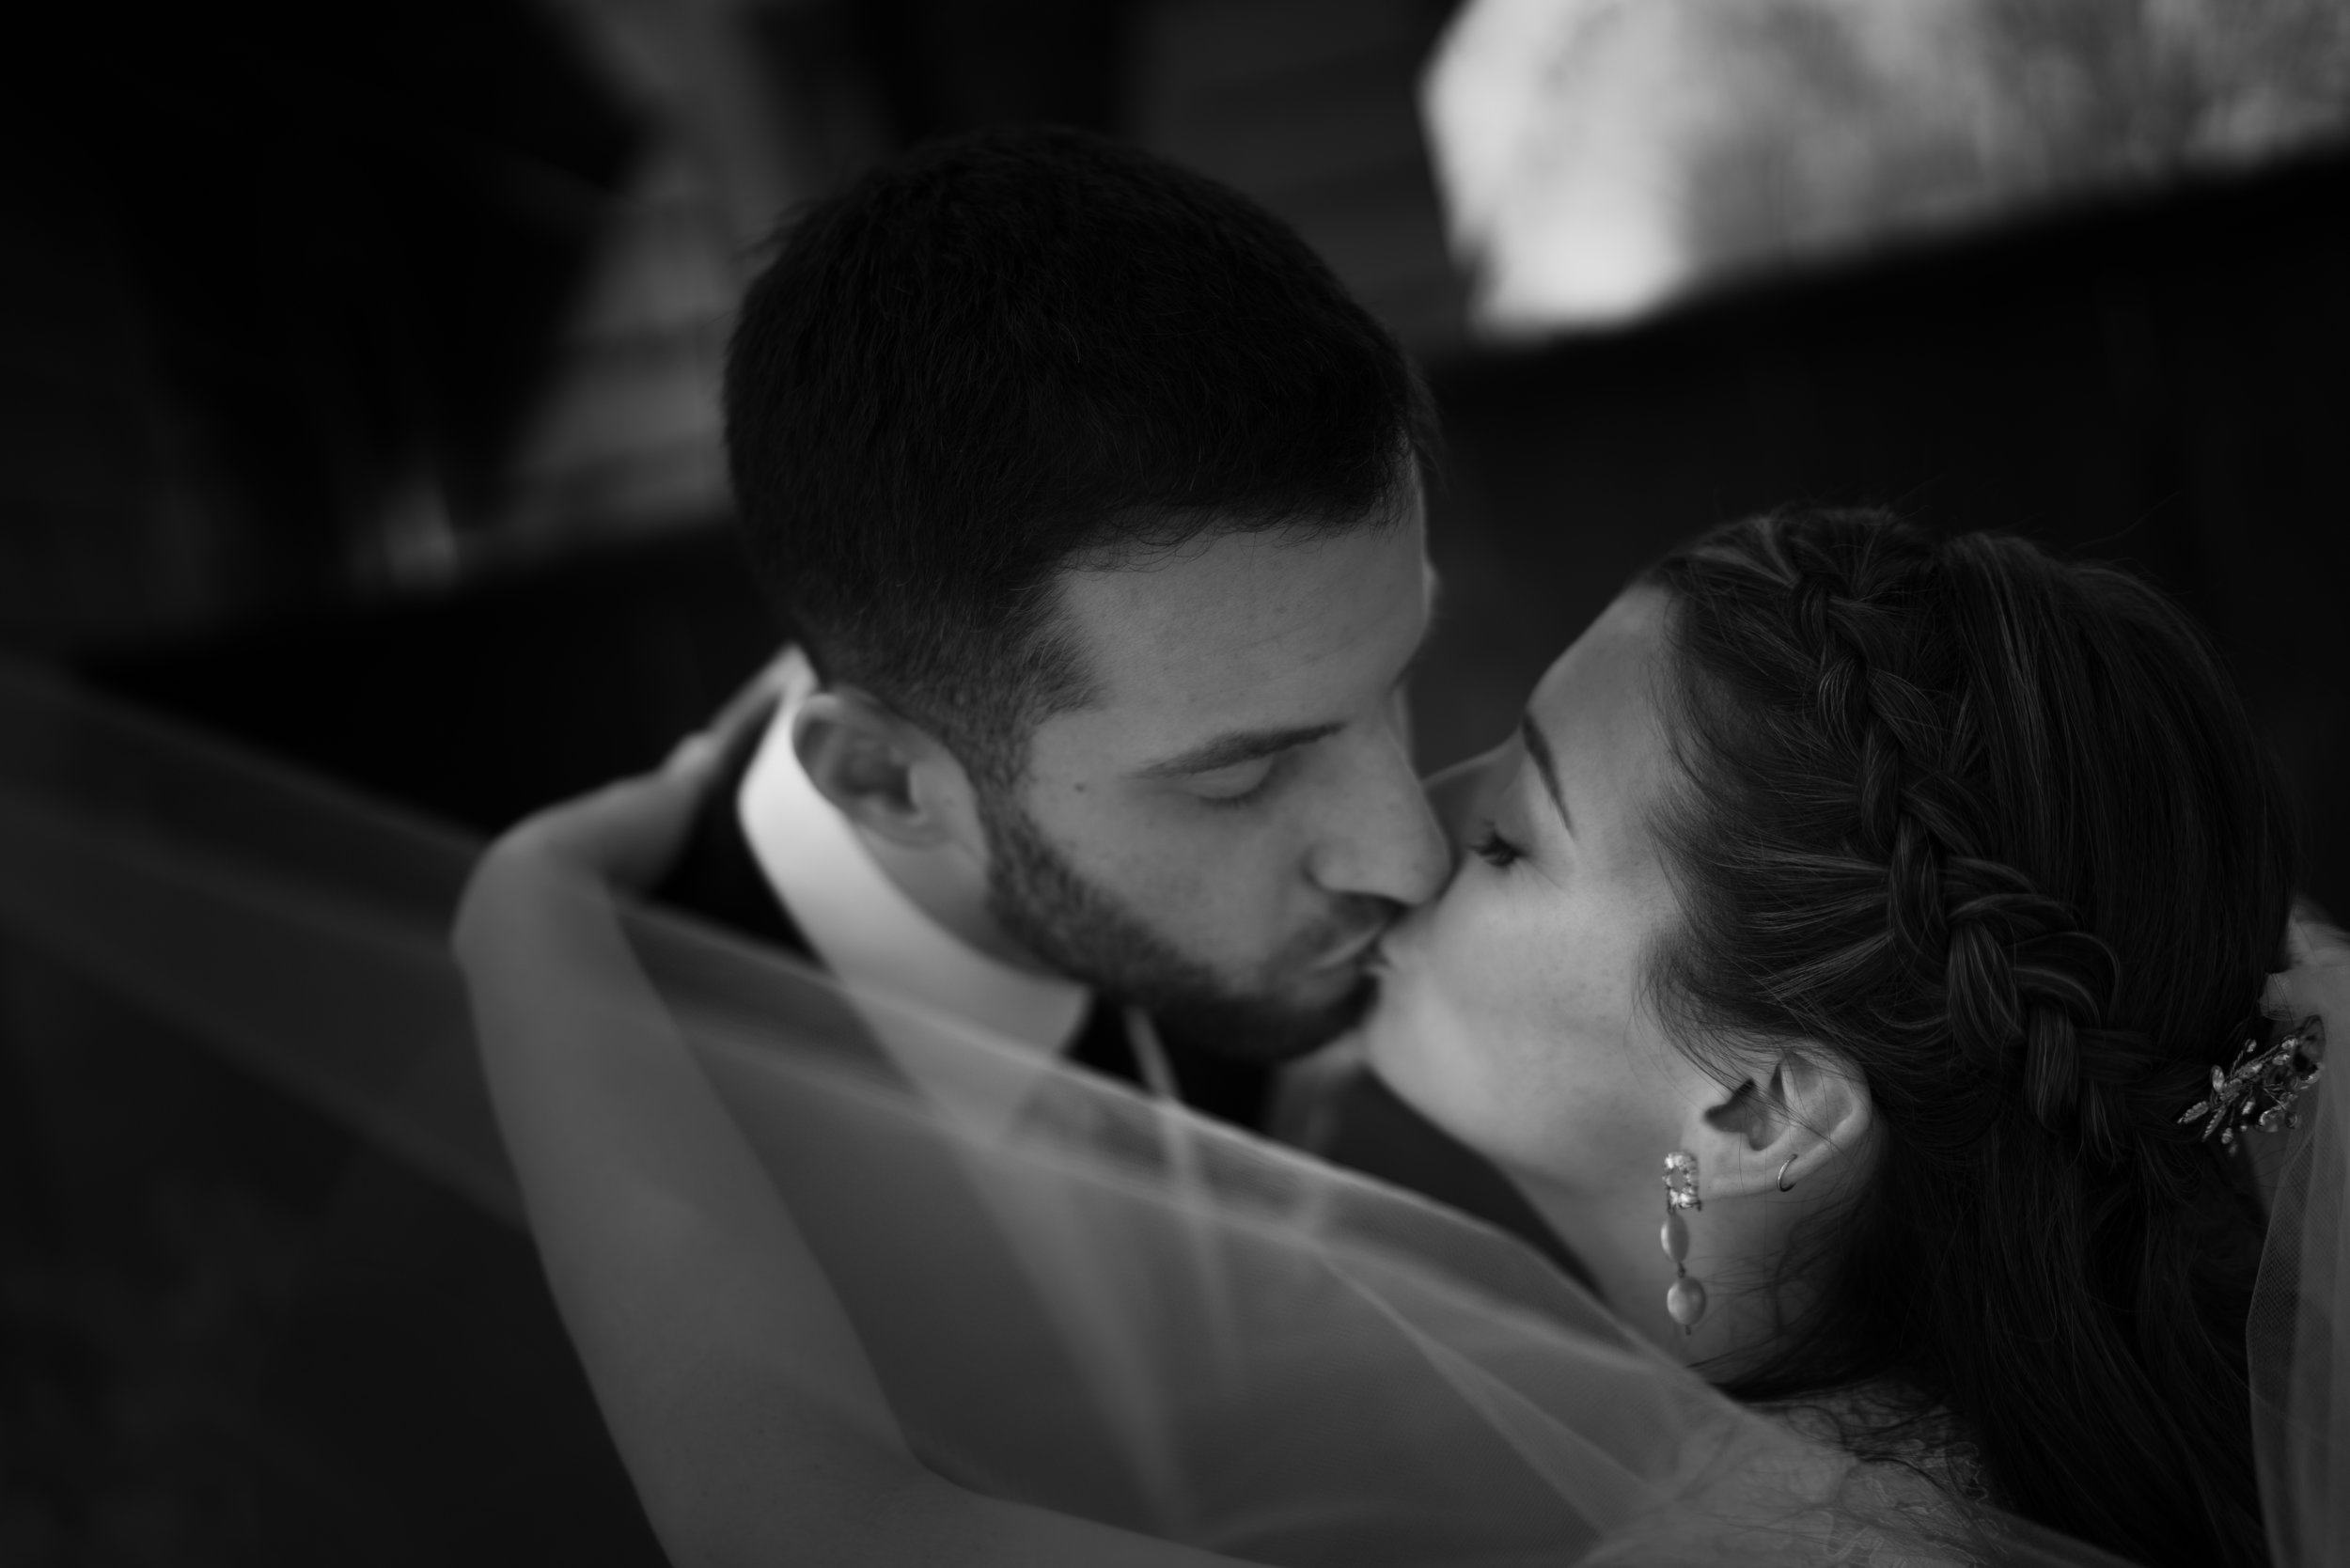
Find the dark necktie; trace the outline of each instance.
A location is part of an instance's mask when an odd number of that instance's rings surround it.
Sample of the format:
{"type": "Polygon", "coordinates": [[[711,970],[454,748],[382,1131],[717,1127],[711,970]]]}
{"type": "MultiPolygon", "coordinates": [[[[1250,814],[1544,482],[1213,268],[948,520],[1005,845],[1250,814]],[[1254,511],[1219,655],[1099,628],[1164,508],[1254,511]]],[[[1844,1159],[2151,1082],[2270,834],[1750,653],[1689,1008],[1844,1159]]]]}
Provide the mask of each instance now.
{"type": "MultiPolygon", "coordinates": [[[[1205,1115],[1253,1131],[1262,1128],[1275,1077],[1271,1069],[1214,1048],[1214,1043],[1163,1036],[1164,1053],[1181,1103],[1205,1115]]],[[[1065,1058],[1073,1063],[1123,1082],[1146,1088],[1144,1074],[1125,1027],[1123,1005],[1097,994],[1065,1058]]]]}
{"type": "Polygon", "coordinates": [[[1140,1087],[1144,1079],[1126,1029],[1122,1007],[1096,994],[1090,1000],[1087,1012],[1064,1055],[1069,1062],[1108,1077],[1140,1087]]]}

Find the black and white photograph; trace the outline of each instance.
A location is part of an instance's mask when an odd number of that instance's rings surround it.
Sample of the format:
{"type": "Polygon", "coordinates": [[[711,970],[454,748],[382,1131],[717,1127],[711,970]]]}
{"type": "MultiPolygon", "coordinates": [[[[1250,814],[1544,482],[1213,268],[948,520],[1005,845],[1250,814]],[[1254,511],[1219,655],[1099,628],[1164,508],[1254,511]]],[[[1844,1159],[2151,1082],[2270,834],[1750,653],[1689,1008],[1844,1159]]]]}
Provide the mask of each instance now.
{"type": "Polygon", "coordinates": [[[2350,1087],[2326,1069],[2350,988],[2350,0],[30,0],[9,49],[0,288],[0,1566],[33,1568],[2350,1568],[2350,1087]]]}

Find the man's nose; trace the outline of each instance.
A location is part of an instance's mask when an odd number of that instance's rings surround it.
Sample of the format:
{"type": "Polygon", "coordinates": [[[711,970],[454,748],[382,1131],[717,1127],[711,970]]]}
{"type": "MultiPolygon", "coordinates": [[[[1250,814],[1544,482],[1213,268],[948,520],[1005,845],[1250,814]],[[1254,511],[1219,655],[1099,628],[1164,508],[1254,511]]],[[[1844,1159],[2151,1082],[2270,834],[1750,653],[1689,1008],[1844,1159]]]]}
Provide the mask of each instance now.
{"type": "Polygon", "coordinates": [[[1407,747],[1397,738],[1382,738],[1363,762],[1339,810],[1327,821],[1308,870],[1316,885],[1332,894],[1370,896],[1407,906],[1423,902],[1439,891],[1451,871],[1453,852],[1416,776],[1407,747]]]}

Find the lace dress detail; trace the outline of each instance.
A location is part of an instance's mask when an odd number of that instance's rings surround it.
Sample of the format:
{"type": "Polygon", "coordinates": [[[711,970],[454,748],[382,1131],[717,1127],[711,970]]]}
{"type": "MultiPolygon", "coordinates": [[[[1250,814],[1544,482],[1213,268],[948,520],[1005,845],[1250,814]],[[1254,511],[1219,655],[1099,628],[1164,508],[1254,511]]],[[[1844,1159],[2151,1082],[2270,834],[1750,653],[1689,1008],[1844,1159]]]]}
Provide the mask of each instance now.
{"type": "Polygon", "coordinates": [[[1819,1512],[1816,1527],[1825,1554],[1815,1560],[1870,1568],[1925,1568],[1929,1565],[1975,1568],[1998,1542],[1979,1506],[1998,1504],[1978,1446],[1956,1417],[1896,1387],[1882,1384],[1811,1401],[1763,1407],[1766,1413],[1801,1435],[1854,1455],[1835,1498],[1819,1512]]]}

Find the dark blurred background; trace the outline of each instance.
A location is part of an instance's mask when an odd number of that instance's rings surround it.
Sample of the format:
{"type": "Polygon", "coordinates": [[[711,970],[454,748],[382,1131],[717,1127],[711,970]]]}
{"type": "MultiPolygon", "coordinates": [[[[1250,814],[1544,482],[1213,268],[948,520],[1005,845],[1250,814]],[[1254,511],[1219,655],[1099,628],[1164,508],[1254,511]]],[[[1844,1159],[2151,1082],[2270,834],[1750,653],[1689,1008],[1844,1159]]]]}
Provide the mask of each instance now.
{"type": "MultiPolygon", "coordinates": [[[[2350,365],[2350,159],[2336,146],[2062,204],[1847,259],[1728,277],[1641,321],[1503,350],[1475,337],[1413,98],[1447,0],[413,0],[395,8],[227,3],[205,8],[80,8],[17,59],[0,290],[0,646],[372,792],[487,834],[535,805],[653,760],[765,658],[775,638],[729,534],[713,393],[729,310],[772,216],[926,134],[1044,118],[1120,133],[1241,187],[1290,218],[1422,360],[1451,444],[1433,536],[1449,603],[1417,698],[1425,761],[1436,766],[1497,739],[1536,674],[1646,558],[1703,525],[1789,498],[1886,502],[1942,528],[2004,528],[2143,571],[2210,628],[2305,809],[2311,893],[2350,907],[2350,713],[2338,624],[2350,576],[2343,368],[2350,365]]],[[[0,1562],[651,1561],[653,1550],[517,1237],[302,1108],[69,978],[23,960],[0,964],[0,1562]]]]}

